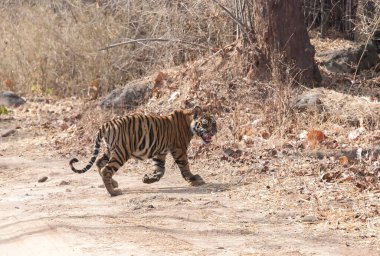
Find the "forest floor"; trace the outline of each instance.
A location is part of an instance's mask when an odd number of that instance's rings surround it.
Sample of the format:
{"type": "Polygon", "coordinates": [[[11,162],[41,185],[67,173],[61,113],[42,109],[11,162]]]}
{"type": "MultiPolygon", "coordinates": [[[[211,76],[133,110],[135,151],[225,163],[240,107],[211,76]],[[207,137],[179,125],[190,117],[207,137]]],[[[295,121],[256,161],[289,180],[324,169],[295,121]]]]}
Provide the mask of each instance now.
{"type": "MultiPolygon", "coordinates": [[[[119,197],[109,197],[97,172],[91,171],[81,175],[73,173],[67,164],[72,154],[56,150],[52,145],[57,135],[65,132],[67,127],[48,126],[52,118],[59,119],[64,117],[50,109],[70,109],[69,113],[82,112],[83,106],[80,102],[73,106],[66,101],[28,102],[25,106],[0,120],[0,135],[12,130],[13,134],[0,139],[0,255],[187,255],[380,255],[380,241],[379,193],[358,190],[352,183],[321,182],[315,161],[305,157],[291,162],[296,166],[288,166],[284,164],[291,155],[276,158],[285,167],[275,172],[267,171],[258,160],[246,165],[222,160],[218,150],[193,156],[200,141],[195,139],[191,149],[191,169],[202,176],[208,184],[198,187],[190,187],[182,178],[172,159],[168,159],[166,175],[157,183],[148,185],[141,182],[144,173],[150,172],[151,166],[149,162],[130,161],[115,175],[123,192],[119,197]],[[42,177],[47,177],[47,181],[39,182],[42,177]]],[[[91,150],[92,144],[87,142],[86,150],[91,150]]],[[[89,159],[81,156],[83,164],[89,159]]]]}

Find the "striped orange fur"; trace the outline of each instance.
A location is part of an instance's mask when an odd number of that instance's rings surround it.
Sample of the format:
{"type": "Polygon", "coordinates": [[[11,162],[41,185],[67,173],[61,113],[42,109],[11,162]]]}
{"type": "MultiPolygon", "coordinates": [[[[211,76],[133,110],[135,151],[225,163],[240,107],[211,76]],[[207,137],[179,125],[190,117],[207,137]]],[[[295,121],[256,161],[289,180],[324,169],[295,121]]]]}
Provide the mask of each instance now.
{"type": "Polygon", "coordinates": [[[198,175],[194,175],[190,172],[187,154],[187,150],[190,142],[194,135],[200,136],[205,143],[210,143],[217,130],[215,118],[211,115],[203,112],[200,107],[196,107],[191,111],[176,111],[172,114],[167,116],[141,115],[139,114],[123,116],[112,120],[102,125],[97,134],[93,154],[88,164],[82,169],[77,169],[72,165],[79,161],[75,158],[70,161],[71,170],[77,173],[83,173],[89,170],[95,162],[108,192],[113,196],[121,194],[121,191],[117,189],[118,184],[112,177],[115,173],[128,159],[133,158],[142,160],[152,158],[154,163],[154,171],[150,174],[146,174],[143,178],[143,183],[151,183],[159,181],[163,177],[165,170],[165,161],[167,153],[171,153],[181,172],[184,179],[194,186],[204,184],[203,179],[198,175]],[[96,161],[103,140],[106,146],[105,153],[96,161]]]}

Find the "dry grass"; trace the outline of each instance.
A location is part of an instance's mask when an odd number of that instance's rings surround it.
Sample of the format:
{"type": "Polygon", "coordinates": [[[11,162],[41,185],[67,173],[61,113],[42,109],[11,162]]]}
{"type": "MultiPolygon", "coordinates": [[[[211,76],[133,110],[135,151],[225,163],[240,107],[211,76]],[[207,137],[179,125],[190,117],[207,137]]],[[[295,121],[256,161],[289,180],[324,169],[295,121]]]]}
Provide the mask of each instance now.
{"type": "Polygon", "coordinates": [[[318,88],[310,91],[309,93],[314,95],[318,95],[318,98],[320,98],[324,107],[324,115],[327,115],[331,122],[343,124],[348,126],[359,127],[365,127],[370,130],[374,129],[378,129],[380,126],[380,105],[378,101],[369,97],[363,97],[355,96],[334,91],[322,88],[318,88]]]}
{"type": "Polygon", "coordinates": [[[74,0],[58,1],[18,1],[3,1],[0,5],[0,14],[3,18],[0,22],[0,34],[2,41],[0,48],[2,55],[0,62],[0,80],[12,79],[16,92],[41,94],[41,93],[65,96],[75,95],[84,96],[91,81],[95,79],[100,80],[103,94],[113,88],[130,80],[149,74],[155,70],[180,64],[193,59],[216,47],[226,44],[234,39],[233,33],[234,27],[230,19],[212,4],[200,0],[175,2],[162,0],[158,1],[131,1],[123,0],[101,1],[78,1],[74,0]],[[98,51],[107,45],[131,39],[140,38],[165,38],[171,40],[181,40],[191,42],[196,45],[184,44],[176,42],[150,42],[130,44],[104,51],[98,51]]]}
{"type": "MultiPolygon", "coordinates": [[[[377,120],[374,124],[350,122],[350,118],[371,116],[378,119],[378,102],[366,102],[366,98],[325,89],[320,89],[323,95],[322,101],[328,108],[329,113],[308,112],[298,113],[291,108],[293,99],[303,91],[309,89],[292,85],[292,76],[285,81],[258,82],[244,72],[246,61],[238,45],[213,55],[196,60],[175,68],[163,69],[144,78],[153,82],[160,81],[159,85],[146,104],[137,108],[137,112],[164,114],[170,114],[174,109],[189,108],[194,105],[205,106],[217,116],[218,133],[212,145],[202,146],[200,140],[194,139],[188,151],[192,165],[199,164],[206,166],[202,171],[211,181],[227,183],[234,189],[233,193],[256,204],[259,189],[264,190],[266,198],[265,210],[269,212],[280,212],[287,208],[302,213],[294,223],[304,223],[304,217],[313,216],[319,224],[333,230],[340,229],[363,237],[363,244],[371,241],[378,242],[378,237],[371,237],[379,231],[379,192],[378,173],[379,159],[357,159],[349,158],[346,162],[342,162],[326,153],[323,160],[316,157],[316,152],[330,152],[335,153],[350,149],[367,149],[379,144],[379,124],[377,120]],[[311,149],[301,134],[312,130],[321,130],[326,136],[325,141],[316,143],[311,149]],[[336,175],[336,179],[321,179],[328,176],[336,175]],[[352,139],[349,135],[357,132],[357,136],[352,139]],[[174,99],[170,97],[175,93],[179,96],[174,99]],[[239,191],[246,193],[246,198],[241,195],[239,191]]],[[[65,158],[78,157],[85,162],[91,154],[93,137],[100,124],[112,118],[117,113],[96,108],[96,102],[80,102],[67,100],[44,104],[43,110],[36,113],[42,119],[35,122],[41,133],[52,134],[44,147],[56,151],[65,158]],[[57,110],[53,116],[50,111],[57,105],[64,109],[70,104],[70,109],[65,111],[57,110]]],[[[32,113],[25,110],[25,115],[32,113]]]]}
{"type": "Polygon", "coordinates": [[[358,6],[358,17],[355,23],[355,28],[358,39],[365,41],[370,41],[367,39],[371,39],[375,31],[380,29],[380,1],[368,1],[360,0],[360,4],[358,6]]]}
{"type": "MultiPolygon", "coordinates": [[[[217,116],[218,133],[212,145],[202,146],[200,140],[194,139],[188,152],[192,162],[206,166],[203,170],[210,180],[235,186],[234,194],[252,203],[257,203],[255,196],[266,196],[264,209],[271,214],[274,210],[295,209],[303,214],[295,223],[299,224],[304,216],[315,216],[319,223],[331,229],[341,229],[360,236],[364,243],[371,241],[378,242],[378,237],[368,238],[378,234],[380,226],[379,210],[379,177],[365,175],[378,170],[379,159],[348,159],[344,163],[326,154],[323,160],[314,156],[317,151],[339,152],[346,149],[370,148],[379,144],[379,102],[368,102],[366,98],[320,88],[323,103],[328,109],[329,113],[308,112],[298,113],[292,109],[292,101],[302,92],[309,89],[294,85],[292,76],[267,82],[260,82],[250,75],[248,61],[251,53],[243,51],[239,42],[205,57],[203,50],[187,45],[151,43],[128,45],[101,52],[96,50],[109,44],[118,42],[124,38],[136,38],[161,37],[188,40],[211,48],[225,45],[233,39],[230,20],[215,9],[202,1],[174,3],[166,1],[156,1],[149,6],[144,2],[125,5],[131,1],[111,1],[98,7],[95,2],[72,1],[59,4],[34,6],[2,4],[0,12],[7,17],[1,21],[0,34],[8,44],[3,46],[4,58],[0,60],[1,78],[15,81],[16,90],[27,93],[37,90],[47,93],[50,87],[54,93],[66,95],[84,95],[88,84],[94,79],[100,79],[104,91],[142,75],[153,84],[160,81],[146,104],[137,108],[136,112],[163,114],[170,114],[174,109],[189,108],[195,105],[204,106],[217,116]],[[322,131],[328,139],[309,148],[307,142],[301,135],[311,130],[322,131]],[[321,175],[340,173],[339,179],[322,180],[321,175]],[[37,17],[38,27],[28,22],[37,17]],[[355,139],[350,139],[350,133],[359,132],[355,139]],[[259,195],[257,188],[265,191],[259,195]],[[172,66],[188,61],[177,67],[172,66]],[[242,196],[240,190],[247,194],[242,196]]],[[[97,109],[95,101],[87,102],[66,99],[44,104],[29,102],[14,112],[32,119],[28,127],[48,136],[43,146],[67,158],[78,156],[85,161],[91,154],[94,134],[100,125],[119,113],[97,109]]],[[[313,41],[318,51],[337,47],[345,41],[329,41],[324,39],[313,41]]],[[[364,84],[354,84],[358,90],[374,91],[371,86],[364,84]]],[[[338,83],[347,87],[342,81],[349,81],[353,78],[348,76],[338,83]]],[[[361,81],[368,80],[364,73],[361,81]]]]}

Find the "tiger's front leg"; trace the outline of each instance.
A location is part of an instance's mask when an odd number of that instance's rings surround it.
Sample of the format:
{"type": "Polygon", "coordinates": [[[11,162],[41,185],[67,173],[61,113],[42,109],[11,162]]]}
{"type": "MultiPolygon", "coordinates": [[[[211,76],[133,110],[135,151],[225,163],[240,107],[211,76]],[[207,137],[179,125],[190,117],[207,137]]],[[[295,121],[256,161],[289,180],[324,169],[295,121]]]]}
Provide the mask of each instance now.
{"type": "Polygon", "coordinates": [[[177,149],[178,150],[173,150],[171,153],[173,157],[181,172],[182,177],[187,181],[193,186],[199,186],[205,184],[205,182],[200,175],[196,174],[197,175],[192,174],[190,170],[189,165],[187,154],[187,152],[183,150],[177,149]]]}
{"type": "Polygon", "coordinates": [[[163,176],[165,172],[165,165],[166,155],[167,153],[166,152],[153,157],[154,165],[154,169],[153,173],[149,174],[145,174],[143,178],[143,182],[149,184],[159,181],[163,176]]]}

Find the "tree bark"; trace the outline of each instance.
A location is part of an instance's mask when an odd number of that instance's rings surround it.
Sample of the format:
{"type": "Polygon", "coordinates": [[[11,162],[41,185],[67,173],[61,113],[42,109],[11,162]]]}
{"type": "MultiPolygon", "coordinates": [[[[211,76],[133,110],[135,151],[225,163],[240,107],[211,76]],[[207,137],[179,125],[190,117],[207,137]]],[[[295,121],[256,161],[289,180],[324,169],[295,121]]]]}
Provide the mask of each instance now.
{"type": "Polygon", "coordinates": [[[260,72],[264,69],[274,78],[279,78],[278,75],[283,80],[290,77],[291,79],[295,78],[299,82],[316,84],[321,81],[321,76],[314,60],[315,51],[310,42],[305,24],[300,1],[298,0],[253,0],[252,3],[254,22],[254,36],[256,43],[264,58],[264,61],[260,61],[254,60],[257,67],[260,72]]]}

